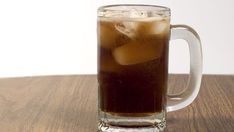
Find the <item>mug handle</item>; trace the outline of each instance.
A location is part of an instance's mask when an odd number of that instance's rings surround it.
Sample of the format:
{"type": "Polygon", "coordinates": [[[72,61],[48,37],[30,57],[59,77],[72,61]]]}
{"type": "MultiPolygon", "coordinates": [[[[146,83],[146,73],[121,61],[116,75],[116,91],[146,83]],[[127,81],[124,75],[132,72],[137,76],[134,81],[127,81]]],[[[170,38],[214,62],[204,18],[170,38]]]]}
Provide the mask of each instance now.
{"type": "Polygon", "coordinates": [[[199,36],[194,29],[186,25],[172,25],[171,28],[171,40],[180,39],[187,41],[189,47],[190,55],[190,72],[189,77],[186,88],[180,93],[176,94],[168,94],[167,97],[167,112],[175,111],[183,108],[191,104],[197,96],[199,92],[201,83],[202,75],[202,53],[201,42],[199,36]]]}

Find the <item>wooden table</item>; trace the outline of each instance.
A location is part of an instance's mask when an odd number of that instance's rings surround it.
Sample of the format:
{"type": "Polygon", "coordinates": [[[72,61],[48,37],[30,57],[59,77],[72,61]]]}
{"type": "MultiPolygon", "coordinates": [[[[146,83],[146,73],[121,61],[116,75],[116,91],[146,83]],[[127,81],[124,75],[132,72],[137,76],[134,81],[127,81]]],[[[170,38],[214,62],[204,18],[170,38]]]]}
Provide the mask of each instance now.
{"type": "MultiPolygon", "coordinates": [[[[76,76],[54,76],[36,77],[14,78],[6,78],[0,79],[0,132],[97,132],[97,83],[95,75],[78,75],[76,76]]],[[[228,76],[206,75],[203,79],[200,94],[193,104],[179,111],[169,113],[167,117],[167,132],[234,132],[234,111],[233,107],[234,103],[234,76],[228,76]]],[[[170,93],[184,87],[186,83],[187,77],[183,75],[171,75],[169,81],[170,93]]]]}

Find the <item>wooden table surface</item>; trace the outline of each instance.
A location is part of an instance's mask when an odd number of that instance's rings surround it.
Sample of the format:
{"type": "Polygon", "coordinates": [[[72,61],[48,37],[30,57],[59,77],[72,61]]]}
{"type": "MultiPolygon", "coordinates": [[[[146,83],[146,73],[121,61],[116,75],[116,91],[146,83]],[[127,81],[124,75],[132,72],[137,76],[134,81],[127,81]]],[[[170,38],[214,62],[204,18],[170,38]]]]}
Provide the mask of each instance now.
{"type": "MultiPolygon", "coordinates": [[[[97,83],[95,75],[79,75],[75,76],[55,76],[35,77],[13,78],[4,78],[0,79],[0,132],[97,132],[97,83]]],[[[167,127],[166,132],[234,132],[234,111],[233,107],[234,103],[234,76],[207,75],[203,77],[203,79],[200,94],[193,104],[179,111],[168,113],[167,118],[167,127]]],[[[186,75],[171,75],[169,79],[169,88],[171,88],[170,92],[174,92],[185,86],[187,79],[186,75]]]]}

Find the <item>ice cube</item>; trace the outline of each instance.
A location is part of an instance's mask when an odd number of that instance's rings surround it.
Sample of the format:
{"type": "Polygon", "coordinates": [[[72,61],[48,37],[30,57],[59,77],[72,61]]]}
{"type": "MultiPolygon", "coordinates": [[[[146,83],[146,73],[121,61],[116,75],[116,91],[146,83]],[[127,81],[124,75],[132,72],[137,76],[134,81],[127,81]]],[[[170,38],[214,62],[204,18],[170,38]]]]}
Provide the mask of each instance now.
{"type": "Polygon", "coordinates": [[[132,18],[147,18],[148,16],[148,15],[147,11],[144,11],[138,10],[134,8],[132,8],[129,12],[129,17],[132,18]]]}
{"type": "Polygon", "coordinates": [[[169,30],[170,26],[169,21],[168,21],[161,19],[158,18],[154,19],[147,19],[144,21],[138,23],[138,30],[137,32],[139,37],[150,35],[157,35],[158,37],[168,35],[169,30]]]}
{"type": "Polygon", "coordinates": [[[138,33],[138,29],[139,23],[137,20],[139,19],[137,18],[141,18],[139,20],[142,18],[146,18],[148,16],[147,11],[139,11],[135,9],[131,9],[129,12],[128,16],[129,18],[124,19],[115,25],[115,28],[121,33],[127,36],[132,39],[136,37],[138,33]],[[133,18],[135,19],[130,19],[133,18]]]}
{"type": "Polygon", "coordinates": [[[116,46],[116,40],[118,36],[118,31],[115,30],[114,24],[113,22],[109,22],[101,21],[99,27],[99,33],[100,35],[99,42],[101,46],[102,47],[107,49],[111,49],[116,46]]]}
{"type": "Polygon", "coordinates": [[[115,26],[116,30],[125,35],[129,37],[130,38],[135,38],[137,31],[138,26],[137,22],[125,21],[124,21],[117,23],[115,26]]]}
{"type": "Polygon", "coordinates": [[[168,20],[164,20],[164,19],[160,21],[159,20],[151,22],[153,23],[150,24],[152,24],[149,31],[151,31],[148,33],[153,34],[160,34],[164,35],[165,34],[169,31],[170,25],[168,20]]]}
{"type": "Polygon", "coordinates": [[[149,61],[160,58],[163,50],[163,43],[150,42],[144,41],[133,41],[129,43],[119,47],[113,50],[113,53],[112,53],[117,63],[118,63],[121,65],[129,65],[141,63],[149,61]]]}

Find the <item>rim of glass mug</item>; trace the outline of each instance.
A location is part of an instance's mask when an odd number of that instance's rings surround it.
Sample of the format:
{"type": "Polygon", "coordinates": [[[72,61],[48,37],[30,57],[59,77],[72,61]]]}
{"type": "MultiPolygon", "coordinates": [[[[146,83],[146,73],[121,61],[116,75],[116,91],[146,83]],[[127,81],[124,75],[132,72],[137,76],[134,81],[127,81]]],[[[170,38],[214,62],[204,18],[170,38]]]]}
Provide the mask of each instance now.
{"type": "Polygon", "coordinates": [[[135,4],[117,4],[115,5],[110,5],[102,6],[98,8],[98,17],[105,18],[116,18],[120,19],[121,17],[126,19],[130,18],[131,19],[136,19],[143,18],[141,19],[150,18],[160,17],[163,18],[170,18],[171,14],[171,12],[170,8],[163,6],[153,5],[135,4]],[[139,14],[134,14],[132,15],[130,14],[131,12],[136,13],[141,13],[139,14]],[[144,13],[147,13],[147,16],[142,16],[146,14],[144,13]]]}

